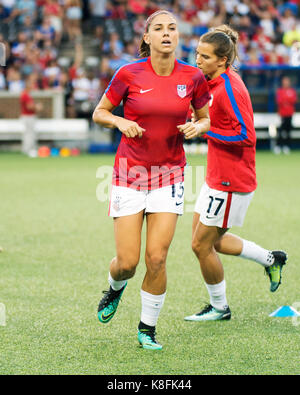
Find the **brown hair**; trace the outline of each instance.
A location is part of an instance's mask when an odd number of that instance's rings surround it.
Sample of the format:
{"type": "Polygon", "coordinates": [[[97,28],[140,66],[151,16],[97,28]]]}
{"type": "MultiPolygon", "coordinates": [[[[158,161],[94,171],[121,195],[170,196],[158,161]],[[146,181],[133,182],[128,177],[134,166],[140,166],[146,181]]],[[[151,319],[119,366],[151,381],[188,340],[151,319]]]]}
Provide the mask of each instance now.
{"type": "Polygon", "coordinates": [[[220,58],[227,57],[226,67],[232,66],[235,60],[238,59],[238,38],[239,36],[237,32],[227,25],[221,25],[206,33],[200,37],[200,41],[206,43],[212,44],[215,50],[214,51],[215,55],[220,58]]]}
{"type": "MultiPolygon", "coordinates": [[[[175,19],[174,15],[170,12],[166,10],[158,10],[150,15],[146,21],[145,32],[146,34],[149,30],[149,28],[153,20],[157,15],[166,14],[174,18],[175,19]]],[[[139,53],[141,57],[146,57],[150,56],[150,46],[144,40],[144,38],[142,38],[140,44],[139,53]]]]}

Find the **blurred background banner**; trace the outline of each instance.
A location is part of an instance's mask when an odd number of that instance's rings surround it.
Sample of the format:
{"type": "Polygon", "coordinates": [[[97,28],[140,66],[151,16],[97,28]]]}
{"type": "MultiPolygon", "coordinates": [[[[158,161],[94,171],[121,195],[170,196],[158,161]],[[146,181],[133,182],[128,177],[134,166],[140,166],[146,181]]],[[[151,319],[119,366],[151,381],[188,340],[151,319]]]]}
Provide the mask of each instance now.
{"type": "MultiPolygon", "coordinates": [[[[300,90],[300,18],[299,1],[265,0],[156,0],[0,0],[0,150],[21,148],[22,128],[17,121],[21,114],[20,97],[25,88],[26,78],[30,75],[34,80],[33,98],[43,107],[36,116],[48,124],[47,137],[40,128],[37,132],[38,144],[77,146],[90,152],[114,152],[120,140],[119,130],[109,130],[94,124],[91,119],[93,111],[113,75],[118,68],[137,59],[140,40],[143,34],[147,17],[157,9],[167,9],[176,15],[181,36],[177,54],[178,58],[195,66],[195,52],[200,35],[220,24],[227,23],[239,32],[239,62],[236,66],[250,93],[254,109],[258,139],[257,148],[274,149],[283,123],[279,112],[277,96],[283,77],[288,77],[297,97],[291,117],[290,131],[285,132],[290,136],[291,148],[300,148],[299,94],[300,90]],[[51,119],[60,120],[60,128],[55,130],[55,123],[46,122],[51,119]],[[80,127],[70,129],[75,123],[67,120],[81,120],[80,127]],[[68,131],[68,138],[62,133],[68,131]]],[[[188,152],[198,152],[200,144],[206,143],[199,139],[186,146],[188,152]]],[[[115,110],[121,115],[123,110],[121,106],[115,110]]]]}

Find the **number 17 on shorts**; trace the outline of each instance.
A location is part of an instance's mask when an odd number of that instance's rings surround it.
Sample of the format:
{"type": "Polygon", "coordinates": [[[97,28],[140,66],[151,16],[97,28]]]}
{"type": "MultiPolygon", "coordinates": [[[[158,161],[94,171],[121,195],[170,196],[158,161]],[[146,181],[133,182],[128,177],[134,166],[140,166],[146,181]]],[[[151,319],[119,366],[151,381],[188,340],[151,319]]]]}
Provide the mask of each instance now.
{"type": "Polygon", "coordinates": [[[205,183],[202,187],[195,206],[195,212],[200,213],[200,220],[204,225],[211,226],[216,226],[222,228],[229,228],[233,226],[242,226],[246,215],[247,210],[255,192],[246,193],[232,192],[227,192],[216,190],[211,188],[205,183]]]}

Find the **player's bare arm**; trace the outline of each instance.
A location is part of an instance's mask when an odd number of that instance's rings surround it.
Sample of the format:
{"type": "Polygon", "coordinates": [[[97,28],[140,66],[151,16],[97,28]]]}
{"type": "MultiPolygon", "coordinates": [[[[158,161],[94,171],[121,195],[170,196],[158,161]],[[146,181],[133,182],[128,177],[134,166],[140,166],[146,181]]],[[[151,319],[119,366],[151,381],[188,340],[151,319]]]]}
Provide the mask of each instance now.
{"type": "Polygon", "coordinates": [[[209,115],[208,104],[207,104],[200,109],[194,109],[194,117],[191,122],[188,122],[182,125],[178,125],[177,127],[180,131],[180,132],[184,133],[186,139],[191,139],[197,137],[199,137],[206,133],[210,128],[210,119],[209,115]]]}
{"type": "Polygon", "coordinates": [[[102,97],[93,114],[93,121],[103,126],[110,128],[118,128],[122,133],[126,135],[126,137],[132,138],[137,136],[142,137],[144,131],[146,130],[142,128],[135,122],[112,114],[112,111],[116,108],[104,94],[102,97]]]}

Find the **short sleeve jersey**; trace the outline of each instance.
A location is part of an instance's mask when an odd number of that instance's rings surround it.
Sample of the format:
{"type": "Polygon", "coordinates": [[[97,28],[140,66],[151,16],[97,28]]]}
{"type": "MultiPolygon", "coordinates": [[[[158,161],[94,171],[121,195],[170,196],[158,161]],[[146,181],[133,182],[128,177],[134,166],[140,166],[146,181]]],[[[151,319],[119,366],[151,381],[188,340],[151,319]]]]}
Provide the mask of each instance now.
{"type": "Polygon", "coordinates": [[[181,181],[183,177],[183,169],[186,163],[183,145],[184,135],[178,130],[177,126],[186,122],[188,115],[190,104],[196,109],[200,109],[209,101],[210,97],[208,85],[203,74],[200,70],[181,61],[175,60],[174,68],[170,76],[160,76],[156,74],[152,66],[150,56],[122,67],[114,75],[105,93],[107,97],[114,106],[118,106],[123,99],[124,118],[137,122],[139,126],[145,129],[142,137],[128,138],[123,134],[118,149],[115,160],[113,181],[115,185],[130,186],[136,189],[154,189],[181,181]]]}
{"type": "Polygon", "coordinates": [[[34,115],[35,113],[35,111],[31,109],[30,109],[27,107],[31,105],[34,103],[33,99],[30,94],[26,91],[23,91],[20,97],[21,115],[34,115]]]}
{"type": "Polygon", "coordinates": [[[209,104],[209,110],[211,122],[211,129],[204,135],[208,141],[207,168],[206,181],[209,187],[221,191],[248,193],[254,191],[257,185],[255,164],[256,142],[256,134],[254,126],[253,112],[251,100],[246,87],[238,74],[229,68],[223,73],[214,79],[208,81],[211,96],[211,100],[209,104]]]}

